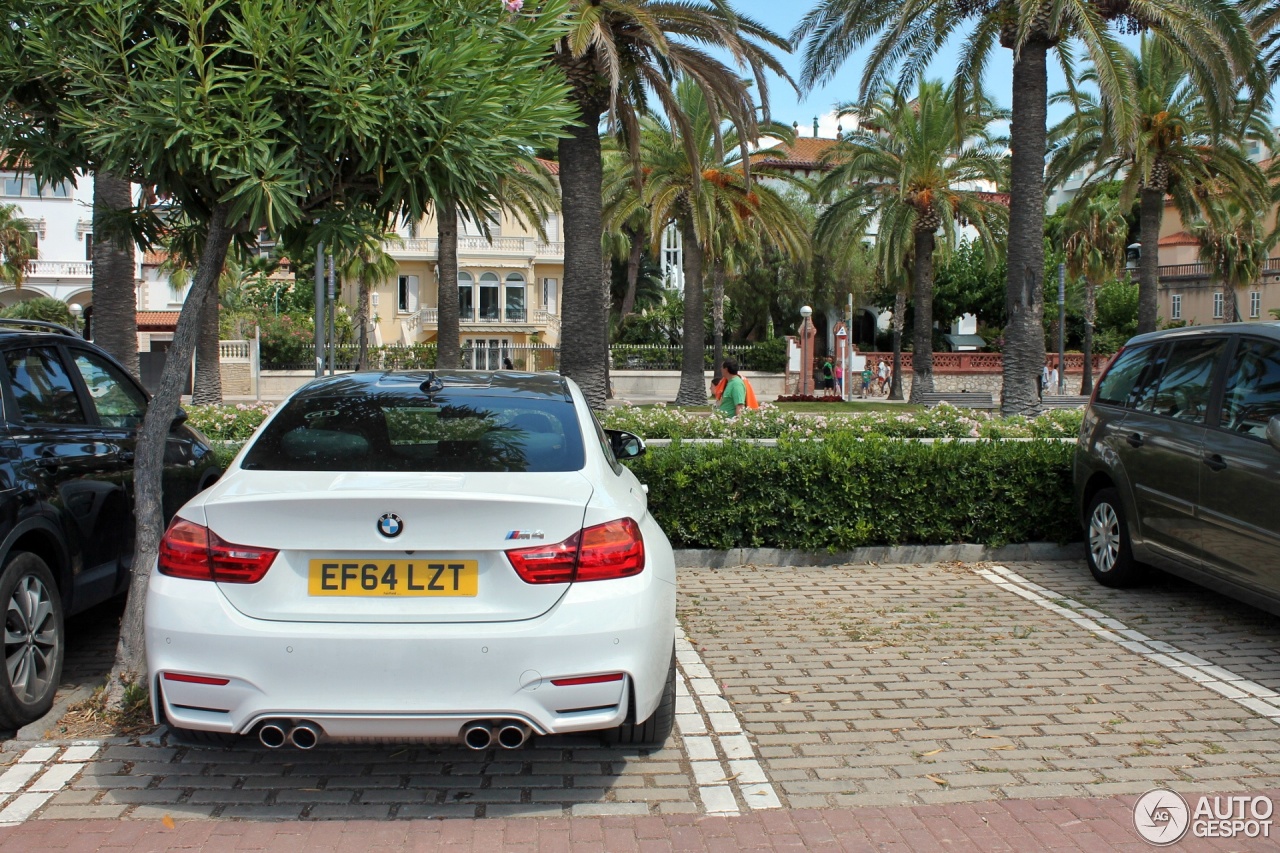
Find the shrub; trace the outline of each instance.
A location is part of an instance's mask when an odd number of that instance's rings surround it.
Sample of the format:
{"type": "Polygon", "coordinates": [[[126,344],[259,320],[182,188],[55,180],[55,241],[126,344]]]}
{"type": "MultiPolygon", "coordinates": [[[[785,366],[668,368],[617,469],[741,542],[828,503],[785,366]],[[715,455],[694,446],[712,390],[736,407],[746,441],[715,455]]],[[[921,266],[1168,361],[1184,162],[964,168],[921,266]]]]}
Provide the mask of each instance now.
{"type": "Polygon", "coordinates": [[[253,403],[243,403],[232,405],[192,405],[185,407],[188,417],[188,423],[197,429],[213,441],[242,441],[250,437],[256,429],[274,409],[275,403],[262,401],[253,403]]]}
{"type": "Polygon", "coordinates": [[[998,546],[1011,542],[1044,541],[1064,542],[1080,538],[1072,503],[1071,472],[1073,445],[1062,442],[910,442],[861,439],[838,433],[821,442],[783,441],[776,447],[737,442],[659,447],[628,463],[649,489],[649,507],[676,547],[717,549],[765,547],[814,551],[838,551],[872,545],[974,543],[998,546]]]}

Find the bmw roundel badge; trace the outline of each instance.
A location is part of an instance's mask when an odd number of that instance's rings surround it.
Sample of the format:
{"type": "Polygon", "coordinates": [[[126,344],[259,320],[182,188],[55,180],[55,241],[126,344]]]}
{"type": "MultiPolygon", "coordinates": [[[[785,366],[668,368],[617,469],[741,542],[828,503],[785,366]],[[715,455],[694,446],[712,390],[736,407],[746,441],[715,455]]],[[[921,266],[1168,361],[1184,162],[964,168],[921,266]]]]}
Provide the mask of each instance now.
{"type": "Polygon", "coordinates": [[[377,521],[377,530],[384,536],[388,538],[395,538],[403,531],[403,523],[400,517],[393,513],[384,513],[377,521]]]}

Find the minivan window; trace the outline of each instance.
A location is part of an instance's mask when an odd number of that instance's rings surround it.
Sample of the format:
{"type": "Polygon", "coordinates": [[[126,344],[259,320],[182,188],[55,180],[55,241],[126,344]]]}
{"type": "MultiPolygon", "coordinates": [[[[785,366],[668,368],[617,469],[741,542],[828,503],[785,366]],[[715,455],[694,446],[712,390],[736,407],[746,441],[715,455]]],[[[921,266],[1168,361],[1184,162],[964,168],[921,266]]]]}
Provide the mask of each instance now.
{"type": "Polygon", "coordinates": [[[1155,347],[1147,346],[1124,350],[1105,374],[1098,386],[1095,402],[1119,406],[1125,406],[1130,396],[1149,363],[1155,347]]]}
{"type": "Polygon", "coordinates": [[[1210,393],[1216,368],[1221,360],[1226,342],[1226,338],[1198,338],[1175,342],[1155,391],[1150,397],[1150,411],[1156,414],[1194,423],[1204,423],[1207,419],[1210,393]]]}
{"type": "Polygon", "coordinates": [[[1280,415],[1280,345],[1270,342],[1246,339],[1241,341],[1237,352],[1228,370],[1219,427],[1266,441],[1266,425],[1272,416],[1280,415]]]}

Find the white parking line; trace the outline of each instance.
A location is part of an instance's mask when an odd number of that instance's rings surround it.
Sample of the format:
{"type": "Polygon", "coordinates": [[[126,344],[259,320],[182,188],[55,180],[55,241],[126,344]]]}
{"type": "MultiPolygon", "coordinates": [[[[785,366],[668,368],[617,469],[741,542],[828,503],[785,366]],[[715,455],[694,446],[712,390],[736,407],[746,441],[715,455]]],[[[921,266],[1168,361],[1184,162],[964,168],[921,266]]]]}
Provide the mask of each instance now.
{"type": "Polygon", "coordinates": [[[5,806],[0,812],[0,826],[17,825],[27,820],[57,793],[65,789],[100,749],[101,744],[93,741],[78,741],[69,747],[45,746],[28,748],[0,777],[0,805],[5,806]]]}
{"type": "Polygon", "coordinates": [[[975,569],[977,574],[998,587],[1019,596],[1063,617],[1088,630],[1177,674],[1226,697],[1241,706],[1280,725],[1280,694],[1168,643],[1151,639],[1109,616],[1034,583],[1002,566],[975,569]]]}
{"type": "Polygon", "coordinates": [[[697,652],[682,630],[678,628],[676,646],[678,667],[676,721],[704,809],[710,814],[733,815],[740,813],[735,788],[749,809],[781,808],[781,803],[762,766],[752,743],[743,732],[741,722],[697,652]]]}

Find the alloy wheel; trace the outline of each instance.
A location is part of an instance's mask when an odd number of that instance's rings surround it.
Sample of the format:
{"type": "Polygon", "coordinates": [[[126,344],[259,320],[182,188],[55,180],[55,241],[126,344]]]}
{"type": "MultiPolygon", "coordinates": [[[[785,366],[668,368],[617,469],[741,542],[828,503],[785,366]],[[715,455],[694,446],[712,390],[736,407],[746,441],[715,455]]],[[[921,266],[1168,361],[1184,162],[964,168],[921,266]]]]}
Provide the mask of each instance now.
{"type": "Polygon", "coordinates": [[[12,691],[20,701],[30,703],[38,701],[45,697],[52,685],[59,650],[56,614],[50,592],[42,581],[33,575],[27,575],[19,580],[7,604],[4,631],[4,648],[6,672],[12,691]]]}
{"type": "Polygon", "coordinates": [[[1111,571],[1115,566],[1119,556],[1120,546],[1120,522],[1114,508],[1110,503],[1102,502],[1095,507],[1089,524],[1089,546],[1094,565],[1098,571],[1105,573],[1111,571]]]}

